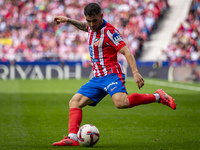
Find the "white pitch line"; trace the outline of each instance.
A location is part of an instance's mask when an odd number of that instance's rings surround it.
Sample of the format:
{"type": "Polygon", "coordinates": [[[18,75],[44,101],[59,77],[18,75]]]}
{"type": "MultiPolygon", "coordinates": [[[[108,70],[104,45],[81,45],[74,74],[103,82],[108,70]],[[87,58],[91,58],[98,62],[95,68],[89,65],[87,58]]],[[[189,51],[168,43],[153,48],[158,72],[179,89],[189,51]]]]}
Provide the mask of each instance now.
{"type": "Polygon", "coordinates": [[[51,91],[13,91],[15,92],[9,91],[4,91],[2,92],[1,90],[0,95],[1,93],[4,94],[74,94],[77,92],[75,91],[53,91],[49,90],[51,91]]]}
{"type": "MultiPolygon", "coordinates": [[[[165,82],[159,81],[145,80],[145,83],[153,85],[157,85],[162,86],[175,88],[182,89],[190,90],[195,91],[200,91],[200,87],[191,86],[187,85],[182,85],[174,83],[167,82],[169,83],[165,82]]],[[[132,82],[134,82],[133,79],[132,82]]],[[[131,81],[130,79],[129,81],[131,81]]]]}
{"type": "Polygon", "coordinates": [[[196,91],[200,91],[200,87],[191,86],[187,85],[182,85],[174,83],[168,83],[160,81],[146,81],[147,84],[158,85],[166,86],[169,87],[183,89],[196,91]]]}

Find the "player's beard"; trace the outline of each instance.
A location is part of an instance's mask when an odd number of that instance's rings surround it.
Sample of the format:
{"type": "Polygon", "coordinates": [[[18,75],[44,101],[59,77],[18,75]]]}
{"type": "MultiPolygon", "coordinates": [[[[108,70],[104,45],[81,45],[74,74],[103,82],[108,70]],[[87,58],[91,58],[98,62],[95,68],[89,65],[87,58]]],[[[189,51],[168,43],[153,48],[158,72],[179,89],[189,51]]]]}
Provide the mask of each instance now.
{"type": "Polygon", "coordinates": [[[92,26],[94,27],[90,27],[92,31],[96,32],[97,30],[98,32],[98,27],[96,26],[92,26]]]}

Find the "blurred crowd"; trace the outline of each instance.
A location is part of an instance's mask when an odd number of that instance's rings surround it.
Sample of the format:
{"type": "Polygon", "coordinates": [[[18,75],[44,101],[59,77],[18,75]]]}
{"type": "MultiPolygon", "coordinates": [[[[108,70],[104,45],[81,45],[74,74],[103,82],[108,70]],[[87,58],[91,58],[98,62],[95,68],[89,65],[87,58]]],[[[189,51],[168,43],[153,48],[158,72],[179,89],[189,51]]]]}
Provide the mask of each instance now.
{"type": "Polygon", "coordinates": [[[181,23],[177,31],[177,32],[172,35],[171,42],[166,50],[163,50],[163,54],[167,57],[165,57],[166,59],[164,60],[169,60],[171,66],[180,66],[186,65],[192,62],[197,62],[195,61],[200,60],[200,0],[193,0],[188,14],[187,17],[183,23],[181,23]]]}
{"type": "MultiPolygon", "coordinates": [[[[73,26],[66,24],[56,25],[53,20],[54,16],[61,15],[67,16],[73,19],[76,19],[81,21],[85,21],[83,10],[88,3],[93,2],[93,0],[16,0],[0,0],[0,61],[23,61],[52,60],[50,61],[65,60],[69,61],[80,60],[84,61],[89,59],[87,41],[87,32],[80,31],[73,26]]],[[[149,39],[152,32],[156,27],[157,23],[167,9],[168,5],[167,0],[98,0],[94,2],[99,3],[104,14],[104,19],[115,26],[120,31],[121,35],[136,58],[139,58],[142,51],[143,43],[144,42],[149,39]]],[[[194,39],[199,38],[198,33],[200,28],[199,23],[199,12],[198,1],[193,6],[186,22],[190,28],[186,28],[185,23],[181,26],[178,32],[178,35],[174,35],[173,40],[176,40],[175,47],[179,47],[183,45],[192,51],[196,51],[198,49],[194,49],[194,39]],[[186,42],[191,43],[186,46],[186,42]]],[[[170,46],[168,51],[173,48],[174,46],[170,46]]],[[[200,44],[199,39],[197,45],[200,44]]]]}

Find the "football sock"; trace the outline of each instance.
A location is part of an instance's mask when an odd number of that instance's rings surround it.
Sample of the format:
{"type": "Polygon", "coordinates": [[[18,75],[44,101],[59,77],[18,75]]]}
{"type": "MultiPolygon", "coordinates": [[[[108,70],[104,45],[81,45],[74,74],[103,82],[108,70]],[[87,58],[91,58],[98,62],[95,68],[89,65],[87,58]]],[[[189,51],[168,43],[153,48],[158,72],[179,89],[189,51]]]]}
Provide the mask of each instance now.
{"type": "Polygon", "coordinates": [[[70,108],[69,115],[69,125],[68,127],[69,135],[72,133],[77,134],[78,131],[82,120],[82,109],[76,108],[70,108]]]}
{"type": "Polygon", "coordinates": [[[156,102],[156,98],[154,94],[143,94],[133,93],[128,96],[130,107],[138,106],[139,105],[146,104],[154,102],[156,102]]]}
{"type": "Polygon", "coordinates": [[[78,135],[74,133],[70,133],[69,135],[68,133],[68,138],[69,136],[71,140],[72,139],[76,141],[78,140],[77,136],[78,135]]]}
{"type": "Polygon", "coordinates": [[[159,102],[160,96],[158,93],[155,93],[154,95],[156,98],[156,102],[159,102]]]}

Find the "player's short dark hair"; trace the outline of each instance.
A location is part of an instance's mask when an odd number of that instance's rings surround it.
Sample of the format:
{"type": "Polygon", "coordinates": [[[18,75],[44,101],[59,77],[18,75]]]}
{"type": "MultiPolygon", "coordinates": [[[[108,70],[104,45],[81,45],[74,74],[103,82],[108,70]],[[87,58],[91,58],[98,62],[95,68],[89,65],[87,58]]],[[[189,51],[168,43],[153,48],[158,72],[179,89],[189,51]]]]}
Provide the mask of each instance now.
{"type": "Polygon", "coordinates": [[[99,14],[101,14],[101,10],[100,6],[96,3],[89,3],[84,9],[84,15],[87,16],[91,16],[89,17],[99,14]]]}

